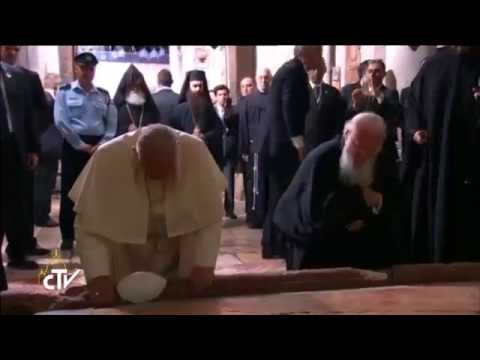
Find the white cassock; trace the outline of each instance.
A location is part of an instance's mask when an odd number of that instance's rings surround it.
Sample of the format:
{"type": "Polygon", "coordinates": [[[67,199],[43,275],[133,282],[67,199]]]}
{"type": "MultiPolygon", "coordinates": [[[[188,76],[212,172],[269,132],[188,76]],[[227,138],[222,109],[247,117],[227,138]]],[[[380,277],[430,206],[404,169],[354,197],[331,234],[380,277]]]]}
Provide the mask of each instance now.
{"type": "Polygon", "coordinates": [[[141,129],[119,137],[101,146],[94,154],[74,185],[69,195],[75,204],[76,217],[75,228],[78,251],[87,281],[100,276],[111,276],[116,283],[126,276],[138,271],[153,272],[164,277],[188,277],[194,266],[215,267],[220,243],[223,209],[221,194],[225,187],[225,180],[208,149],[202,141],[188,134],[175,130],[177,135],[179,170],[174,181],[147,180],[134,149],[141,129]]]}

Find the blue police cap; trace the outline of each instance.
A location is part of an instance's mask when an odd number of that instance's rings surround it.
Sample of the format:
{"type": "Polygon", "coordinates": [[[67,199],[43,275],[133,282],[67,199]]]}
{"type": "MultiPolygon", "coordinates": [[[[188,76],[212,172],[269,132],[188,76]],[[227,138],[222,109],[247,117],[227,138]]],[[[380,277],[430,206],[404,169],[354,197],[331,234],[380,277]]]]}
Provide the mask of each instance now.
{"type": "Polygon", "coordinates": [[[81,53],[76,56],[75,55],[74,61],[76,64],[83,65],[92,65],[94,66],[98,64],[98,61],[96,57],[92,53],[88,52],[83,52],[85,53],[81,53]]]}

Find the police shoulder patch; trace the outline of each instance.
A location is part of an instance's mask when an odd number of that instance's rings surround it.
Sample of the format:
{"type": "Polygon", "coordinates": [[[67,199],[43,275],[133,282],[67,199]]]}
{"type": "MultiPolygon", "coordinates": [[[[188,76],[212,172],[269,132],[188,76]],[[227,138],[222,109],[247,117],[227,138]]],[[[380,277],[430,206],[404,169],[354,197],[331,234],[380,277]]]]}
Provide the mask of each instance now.
{"type": "Polygon", "coordinates": [[[103,93],[104,94],[109,96],[109,92],[106,90],[102,88],[98,87],[97,86],[97,90],[103,93]]]}

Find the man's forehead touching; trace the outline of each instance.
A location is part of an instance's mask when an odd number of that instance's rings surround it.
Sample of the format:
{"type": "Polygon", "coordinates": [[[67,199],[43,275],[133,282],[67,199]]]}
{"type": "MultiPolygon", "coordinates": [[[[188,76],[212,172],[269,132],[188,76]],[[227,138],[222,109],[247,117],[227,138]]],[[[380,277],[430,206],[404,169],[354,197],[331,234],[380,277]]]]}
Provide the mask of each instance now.
{"type": "Polygon", "coordinates": [[[152,125],[154,126],[149,126],[142,129],[142,132],[137,141],[136,148],[138,153],[150,157],[161,154],[162,153],[175,151],[176,147],[176,136],[174,132],[170,129],[165,126],[161,125],[152,125]]]}

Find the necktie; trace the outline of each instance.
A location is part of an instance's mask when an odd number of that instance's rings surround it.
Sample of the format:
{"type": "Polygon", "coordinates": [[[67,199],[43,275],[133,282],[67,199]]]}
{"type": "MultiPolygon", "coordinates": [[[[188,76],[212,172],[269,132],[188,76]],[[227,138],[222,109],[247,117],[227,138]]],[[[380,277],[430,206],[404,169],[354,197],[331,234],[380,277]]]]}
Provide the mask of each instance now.
{"type": "Polygon", "coordinates": [[[319,86],[315,86],[314,92],[315,94],[315,100],[317,104],[319,104],[321,99],[321,87],[319,86]]]}

